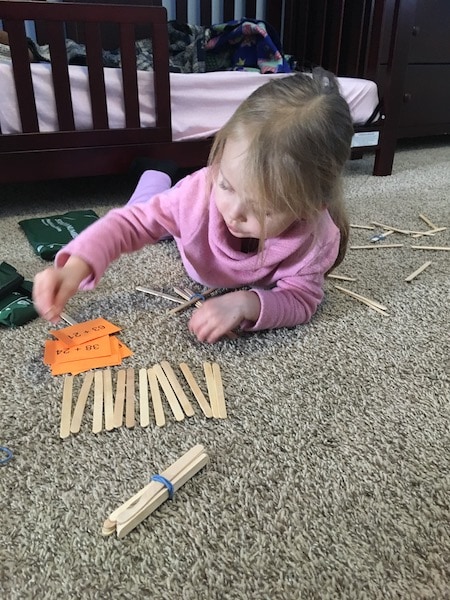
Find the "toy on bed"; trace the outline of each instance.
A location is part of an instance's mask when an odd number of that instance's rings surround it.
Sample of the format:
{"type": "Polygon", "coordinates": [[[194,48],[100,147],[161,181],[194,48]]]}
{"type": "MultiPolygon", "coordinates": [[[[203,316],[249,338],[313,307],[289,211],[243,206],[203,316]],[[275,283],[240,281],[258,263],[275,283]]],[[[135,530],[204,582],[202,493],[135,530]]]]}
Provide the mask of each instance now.
{"type": "MultiPolygon", "coordinates": [[[[286,0],[282,3],[268,1],[263,15],[255,2],[244,1],[246,18],[231,24],[226,22],[234,18],[234,0],[224,0],[220,37],[213,38],[211,46],[220,46],[217,40],[240,35],[243,21],[255,28],[267,27],[268,39],[263,35],[259,48],[266,49],[268,40],[274,44],[273,54],[257,58],[252,70],[236,70],[244,62],[244,43],[230,65],[234,69],[205,72],[213,54],[205,52],[211,32],[212,2],[202,0],[199,26],[186,25],[188,1],[176,1],[178,23],[168,21],[167,11],[162,6],[129,6],[115,4],[18,2],[4,0],[0,5],[0,18],[9,36],[11,60],[0,61],[0,182],[121,173],[126,172],[136,156],[173,160],[185,168],[197,168],[205,163],[213,135],[228,119],[243,99],[270,78],[288,76],[290,65],[283,55],[276,31],[281,31],[284,50],[297,57],[300,63],[321,64],[338,74],[342,94],[349,104],[355,126],[355,145],[359,153],[368,149],[376,152],[374,174],[387,174],[391,171],[394,147],[391,135],[389,148],[383,149],[384,126],[390,118],[381,119],[377,84],[363,76],[353,77],[356,70],[343,68],[337,49],[346,47],[347,56],[352,46],[344,44],[351,24],[346,2],[286,0]],[[170,34],[187,35],[183,27],[191,27],[193,55],[174,58],[170,34]],[[340,27],[337,44],[330,30],[330,11],[336,11],[336,5],[342,5],[333,28],[340,27]],[[30,42],[26,27],[29,22],[37,24],[38,43],[30,42]],[[84,53],[72,62],[67,48],[75,49],[84,53]],[[151,70],[142,70],[140,61],[144,57],[151,70]],[[30,51],[41,62],[30,62],[30,51]],[[319,5],[328,9],[320,16],[319,5]],[[114,61],[105,64],[105,56],[114,61]]],[[[364,0],[364,10],[371,16],[369,33],[366,16],[361,12],[361,26],[371,42],[380,35],[384,0],[364,0]]]]}

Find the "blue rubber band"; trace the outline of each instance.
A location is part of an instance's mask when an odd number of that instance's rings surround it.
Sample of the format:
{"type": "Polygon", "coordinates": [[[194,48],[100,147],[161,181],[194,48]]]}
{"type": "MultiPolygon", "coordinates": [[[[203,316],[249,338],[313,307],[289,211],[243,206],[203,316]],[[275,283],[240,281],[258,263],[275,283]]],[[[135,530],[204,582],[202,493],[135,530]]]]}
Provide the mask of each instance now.
{"type": "Polygon", "coordinates": [[[13,453],[10,449],[6,447],[0,446],[0,452],[6,455],[5,457],[0,459],[0,465],[2,465],[6,464],[10,461],[11,461],[13,457],[13,453]]]}
{"type": "Polygon", "coordinates": [[[164,485],[165,485],[168,490],[169,495],[169,499],[172,499],[174,494],[174,487],[172,483],[166,478],[160,474],[156,474],[151,477],[151,481],[156,481],[164,485]]]}
{"type": "Polygon", "coordinates": [[[206,300],[205,296],[199,293],[194,293],[189,299],[190,301],[196,299],[201,301],[205,301],[206,300]]]}

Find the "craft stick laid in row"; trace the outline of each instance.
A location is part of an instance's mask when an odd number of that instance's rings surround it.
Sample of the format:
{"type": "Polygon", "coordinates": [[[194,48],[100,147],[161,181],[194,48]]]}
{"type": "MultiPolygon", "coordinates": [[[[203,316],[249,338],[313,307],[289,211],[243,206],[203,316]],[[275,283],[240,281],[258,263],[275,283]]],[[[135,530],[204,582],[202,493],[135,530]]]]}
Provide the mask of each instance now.
{"type": "MultiPolygon", "coordinates": [[[[161,428],[166,422],[161,393],[161,389],[177,422],[195,414],[193,406],[173,368],[168,361],[163,361],[147,369],[142,367],[138,372],[139,396],[136,400],[135,379],[135,368],[121,369],[117,372],[115,394],[114,394],[111,368],[88,372],[84,378],[72,416],[72,401],[74,376],[67,376],[64,383],[60,433],[61,437],[66,437],[71,433],[79,433],[92,384],[94,384],[92,427],[93,433],[100,433],[104,428],[108,431],[122,426],[125,418],[125,425],[130,428],[136,425],[136,403],[139,407],[140,425],[146,428],[150,423],[150,403],[152,404],[156,425],[161,428]]],[[[215,363],[204,363],[205,381],[209,399],[206,398],[186,363],[179,364],[184,379],[206,418],[227,418],[227,414],[222,379],[219,365],[215,363]]]]}

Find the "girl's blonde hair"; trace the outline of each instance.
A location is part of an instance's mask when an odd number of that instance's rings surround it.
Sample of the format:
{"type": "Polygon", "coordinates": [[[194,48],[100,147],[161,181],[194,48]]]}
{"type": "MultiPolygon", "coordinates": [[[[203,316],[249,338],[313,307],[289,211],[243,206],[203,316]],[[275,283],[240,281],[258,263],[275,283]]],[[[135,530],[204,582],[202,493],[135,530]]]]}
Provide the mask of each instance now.
{"type": "MultiPolygon", "coordinates": [[[[264,217],[268,211],[292,213],[295,218],[314,221],[323,209],[327,208],[341,233],[341,241],[339,255],[333,268],[343,260],[348,238],[348,224],[343,199],[341,176],[343,166],[349,157],[353,128],[348,105],[339,93],[335,77],[322,69],[314,69],[312,74],[297,74],[273,80],[257,89],[243,102],[230,119],[216,135],[209,157],[212,176],[216,177],[227,139],[245,137],[250,143],[244,159],[251,195],[260,201],[258,217],[264,234],[264,217]]],[[[264,235],[259,243],[262,249],[264,241],[264,235]]]]}

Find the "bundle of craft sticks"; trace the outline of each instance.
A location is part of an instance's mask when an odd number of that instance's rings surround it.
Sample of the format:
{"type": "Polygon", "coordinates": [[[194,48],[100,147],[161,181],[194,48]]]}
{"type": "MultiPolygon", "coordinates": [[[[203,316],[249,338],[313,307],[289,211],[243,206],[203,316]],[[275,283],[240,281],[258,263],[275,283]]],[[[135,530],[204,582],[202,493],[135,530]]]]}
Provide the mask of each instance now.
{"type": "Polygon", "coordinates": [[[102,529],[102,534],[107,537],[117,531],[117,538],[122,538],[153,512],[167,499],[172,497],[175,492],[207,464],[209,459],[202,445],[196,445],[168,468],[163,473],[153,476],[148,484],[128,500],[111,513],[104,523],[102,529]]]}
{"type": "MultiPolygon", "coordinates": [[[[143,428],[150,425],[150,407],[152,406],[154,419],[157,426],[161,427],[166,424],[166,414],[163,399],[167,400],[170,411],[177,422],[194,415],[194,407],[179,378],[170,364],[165,360],[148,368],[138,369],[138,385],[136,390],[136,373],[135,368],[121,369],[116,372],[115,391],[113,383],[113,375],[111,369],[89,371],[85,376],[74,405],[74,375],[66,375],[64,380],[60,429],[60,437],[65,438],[79,432],[89,396],[93,387],[92,433],[96,433],[121,427],[124,423],[129,428],[136,426],[136,404],[139,404],[139,423],[143,428]]],[[[188,365],[183,362],[178,365],[190,394],[195,399],[206,418],[227,418],[227,413],[220,366],[216,363],[204,362],[203,367],[207,392],[205,395],[188,365]]]]}

